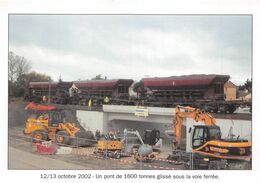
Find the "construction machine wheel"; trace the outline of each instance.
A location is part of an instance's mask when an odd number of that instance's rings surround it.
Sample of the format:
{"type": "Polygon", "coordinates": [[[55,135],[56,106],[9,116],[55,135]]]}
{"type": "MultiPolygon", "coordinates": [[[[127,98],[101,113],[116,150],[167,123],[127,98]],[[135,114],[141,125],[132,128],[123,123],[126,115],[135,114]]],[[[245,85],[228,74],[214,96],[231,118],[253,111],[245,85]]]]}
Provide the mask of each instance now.
{"type": "Polygon", "coordinates": [[[149,162],[153,162],[154,161],[156,157],[155,154],[151,153],[153,154],[148,155],[148,160],[149,162]]]}
{"type": "Polygon", "coordinates": [[[141,160],[140,156],[139,156],[137,152],[134,156],[134,159],[138,162],[142,161],[141,160]]]}
{"type": "Polygon", "coordinates": [[[116,159],[120,159],[121,157],[121,152],[120,151],[116,151],[114,152],[114,156],[116,159]]]}
{"type": "Polygon", "coordinates": [[[69,144],[70,137],[68,133],[65,131],[58,131],[55,136],[55,142],[58,144],[66,145],[69,144]]]}
{"type": "Polygon", "coordinates": [[[40,143],[43,141],[46,141],[47,139],[47,134],[43,132],[45,131],[36,130],[32,132],[32,138],[33,142],[40,143]]]}

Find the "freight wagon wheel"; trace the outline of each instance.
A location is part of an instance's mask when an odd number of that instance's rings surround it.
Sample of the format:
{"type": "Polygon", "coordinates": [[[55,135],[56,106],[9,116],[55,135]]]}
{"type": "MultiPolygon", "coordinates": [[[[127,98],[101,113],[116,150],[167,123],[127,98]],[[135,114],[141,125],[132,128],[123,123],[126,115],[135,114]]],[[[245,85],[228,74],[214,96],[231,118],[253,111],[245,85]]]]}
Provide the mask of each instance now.
{"type": "Polygon", "coordinates": [[[39,143],[43,141],[46,141],[47,139],[47,134],[46,134],[42,131],[37,130],[32,133],[33,142],[39,143]]]}
{"type": "Polygon", "coordinates": [[[135,156],[134,154],[134,159],[138,162],[142,161],[141,160],[140,156],[137,154],[135,156]]]}
{"type": "Polygon", "coordinates": [[[233,114],[236,109],[236,106],[234,105],[228,105],[228,112],[231,114],[233,114]]]}
{"type": "Polygon", "coordinates": [[[56,143],[61,144],[68,144],[70,139],[69,134],[65,131],[58,131],[56,134],[55,139],[56,143]]]}

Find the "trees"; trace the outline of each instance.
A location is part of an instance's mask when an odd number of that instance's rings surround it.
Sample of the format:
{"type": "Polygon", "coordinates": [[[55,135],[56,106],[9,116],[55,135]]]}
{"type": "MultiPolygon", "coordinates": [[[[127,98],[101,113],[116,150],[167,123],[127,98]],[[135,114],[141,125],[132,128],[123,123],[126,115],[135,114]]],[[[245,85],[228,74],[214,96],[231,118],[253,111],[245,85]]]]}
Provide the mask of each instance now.
{"type": "Polygon", "coordinates": [[[239,90],[243,90],[247,89],[249,93],[250,92],[252,91],[252,79],[247,79],[245,83],[244,84],[239,86],[239,90]]]}
{"type": "Polygon", "coordinates": [[[12,83],[14,82],[16,73],[16,67],[17,63],[15,59],[15,56],[13,52],[9,52],[8,67],[8,80],[12,83]]]}
{"type": "Polygon", "coordinates": [[[252,79],[248,80],[250,79],[247,79],[244,85],[245,85],[245,87],[250,93],[252,90],[252,79]]]}
{"type": "Polygon", "coordinates": [[[8,67],[9,89],[9,96],[21,96],[23,95],[25,91],[24,82],[25,82],[24,79],[25,74],[31,69],[31,63],[23,57],[19,56],[12,52],[9,52],[8,67]]]}
{"type": "Polygon", "coordinates": [[[103,79],[102,74],[99,74],[97,75],[93,78],[90,80],[106,80],[107,79],[106,75],[103,79]]]}
{"type": "Polygon", "coordinates": [[[12,52],[9,52],[8,69],[8,73],[9,79],[12,83],[16,81],[26,73],[31,69],[31,63],[23,57],[19,56],[12,52]]]}
{"type": "Polygon", "coordinates": [[[49,81],[50,76],[49,76],[45,74],[38,73],[34,71],[31,72],[26,74],[25,76],[26,80],[28,83],[29,85],[29,82],[40,82],[49,81]]]}
{"type": "Polygon", "coordinates": [[[29,84],[29,82],[38,81],[49,81],[49,79],[52,79],[47,75],[38,73],[34,71],[30,72],[29,72],[31,68],[31,63],[26,59],[12,52],[9,52],[8,67],[8,82],[9,96],[19,97],[23,97],[24,96],[29,84]]]}

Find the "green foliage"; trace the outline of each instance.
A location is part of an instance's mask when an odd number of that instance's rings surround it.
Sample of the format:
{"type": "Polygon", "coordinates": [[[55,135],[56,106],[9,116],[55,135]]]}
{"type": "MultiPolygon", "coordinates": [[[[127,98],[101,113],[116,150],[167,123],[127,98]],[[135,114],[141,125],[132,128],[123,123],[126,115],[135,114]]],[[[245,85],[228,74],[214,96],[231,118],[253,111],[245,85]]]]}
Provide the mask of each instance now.
{"type": "Polygon", "coordinates": [[[247,89],[250,93],[252,90],[252,79],[247,79],[245,83],[244,84],[239,86],[239,90],[244,90],[247,89]]]}
{"type": "Polygon", "coordinates": [[[34,71],[30,72],[29,72],[31,68],[31,63],[23,57],[19,56],[12,52],[9,52],[8,67],[8,72],[9,80],[8,84],[9,96],[19,97],[23,97],[25,95],[29,85],[29,82],[34,82],[49,81],[50,77],[50,76],[43,74],[38,73],[34,71]]]}
{"type": "Polygon", "coordinates": [[[106,78],[107,77],[103,78],[102,79],[102,74],[99,74],[97,75],[93,78],[90,80],[105,80],[106,78]]]}
{"type": "Polygon", "coordinates": [[[30,82],[40,82],[49,81],[50,76],[49,76],[45,74],[38,73],[34,71],[31,72],[27,74],[25,74],[25,78],[27,82],[28,80],[28,84],[30,82]]]}
{"type": "Polygon", "coordinates": [[[244,84],[246,88],[250,93],[252,89],[252,79],[249,80],[248,78],[245,84],[244,84]]]}

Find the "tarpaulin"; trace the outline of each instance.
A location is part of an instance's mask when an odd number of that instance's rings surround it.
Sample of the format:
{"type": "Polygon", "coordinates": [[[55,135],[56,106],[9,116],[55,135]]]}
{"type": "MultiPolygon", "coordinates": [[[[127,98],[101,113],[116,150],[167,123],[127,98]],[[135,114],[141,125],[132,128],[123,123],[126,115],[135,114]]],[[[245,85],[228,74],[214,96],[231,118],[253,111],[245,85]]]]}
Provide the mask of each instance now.
{"type": "Polygon", "coordinates": [[[54,110],[57,108],[54,106],[46,105],[36,104],[32,102],[28,104],[25,106],[26,111],[27,110],[32,110],[43,111],[47,111],[54,110]]]}

